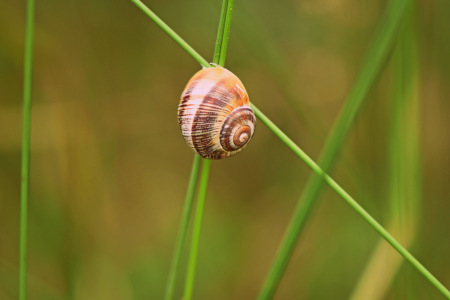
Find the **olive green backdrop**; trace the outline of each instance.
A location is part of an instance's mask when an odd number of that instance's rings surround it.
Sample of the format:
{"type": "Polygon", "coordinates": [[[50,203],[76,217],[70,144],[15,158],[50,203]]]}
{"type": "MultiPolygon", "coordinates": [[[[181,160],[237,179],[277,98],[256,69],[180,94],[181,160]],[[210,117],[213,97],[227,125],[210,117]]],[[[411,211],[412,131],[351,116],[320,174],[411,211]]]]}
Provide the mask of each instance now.
{"type": "MultiPolygon", "coordinates": [[[[36,0],[31,169],[29,219],[29,299],[162,299],[193,156],[181,136],[176,117],[179,97],[186,83],[200,66],[129,1],[66,1],[36,0]]],[[[235,2],[226,67],[238,75],[245,85],[251,100],[312,157],[317,159],[326,137],[354,81],[386,1],[336,0],[260,1],[252,0],[235,2]]],[[[200,247],[194,299],[254,299],[258,293],[306,180],[311,171],[259,121],[253,140],[243,152],[232,158],[212,162],[200,247]]],[[[446,286],[450,285],[450,71],[450,2],[443,0],[423,0],[416,4],[417,66],[418,76],[414,91],[421,104],[418,118],[421,152],[419,185],[409,187],[421,201],[413,218],[411,251],[446,286]]],[[[301,239],[275,299],[347,299],[357,284],[380,237],[331,190],[326,187],[301,239]]],[[[17,299],[20,167],[23,59],[25,12],[25,1],[0,1],[0,299],[17,299]]],[[[381,223],[387,225],[391,219],[389,199],[389,104],[393,92],[392,65],[389,61],[342,149],[332,176],[381,223]]],[[[221,5],[220,1],[163,1],[145,1],[151,8],[207,60],[212,58],[221,5]]],[[[441,295],[409,265],[402,264],[384,299],[441,299],[441,295]]]]}

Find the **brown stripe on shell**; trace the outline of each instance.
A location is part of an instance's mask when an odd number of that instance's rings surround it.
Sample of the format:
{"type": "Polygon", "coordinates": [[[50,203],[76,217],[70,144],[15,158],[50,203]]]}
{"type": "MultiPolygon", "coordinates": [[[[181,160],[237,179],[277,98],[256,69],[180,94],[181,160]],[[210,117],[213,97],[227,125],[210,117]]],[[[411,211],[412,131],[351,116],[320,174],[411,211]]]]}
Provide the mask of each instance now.
{"type": "Polygon", "coordinates": [[[180,104],[185,104],[189,99],[191,95],[191,93],[200,82],[201,84],[201,79],[205,76],[201,73],[194,79],[196,80],[191,80],[186,87],[186,88],[182,95],[181,102],[180,104]]]}
{"type": "Polygon", "coordinates": [[[220,111],[224,116],[230,111],[225,108],[228,104],[228,100],[223,98],[224,85],[227,79],[225,78],[215,84],[205,96],[193,120],[191,133],[193,146],[198,153],[203,157],[209,157],[215,152],[213,148],[218,141],[218,138],[214,139],[214,135],[218,135],[220,128],[217,127],[221,125],[217,121],[220,111]]]}
{"type": "Polygon", "coordinates": [[[182,118],[185,114],[186,107],[186,103],[187,103],[190,97],[190,94],[187,94],[183,96],[178,108],[178,120],[180,127],[182,123],[182,118]]]}
{"type": "Polygon", "coordinates": [[[205,76],[203,72],[198,72],[188,83],[182,95],[180,105],[179,103],[178,114],[179,123],[181,126],[181,117],[182,117],[186,107],[186,103],[190,100],[191,94],[191,93],[198,84],[201,83],[201,78],[205,76]]]}

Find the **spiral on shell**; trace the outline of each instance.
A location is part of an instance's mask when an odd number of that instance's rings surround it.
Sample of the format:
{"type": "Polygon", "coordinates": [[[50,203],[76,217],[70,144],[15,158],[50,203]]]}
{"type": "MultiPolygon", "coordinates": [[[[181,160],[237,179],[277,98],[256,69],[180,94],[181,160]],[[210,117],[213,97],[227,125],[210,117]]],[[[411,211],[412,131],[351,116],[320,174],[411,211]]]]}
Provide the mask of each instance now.
{"type": "Polygon", "coordinates": [[[248,143],[254,134],[256,118],[251,108],[246,90],[239,78],[225,68],[219,67],[203,68],[191,78],[181,96],[181,100],[178,109],[178,119],[182,134],[188,146],[204,158],[213,159],[219,159],[238,154],[248,143]]]}

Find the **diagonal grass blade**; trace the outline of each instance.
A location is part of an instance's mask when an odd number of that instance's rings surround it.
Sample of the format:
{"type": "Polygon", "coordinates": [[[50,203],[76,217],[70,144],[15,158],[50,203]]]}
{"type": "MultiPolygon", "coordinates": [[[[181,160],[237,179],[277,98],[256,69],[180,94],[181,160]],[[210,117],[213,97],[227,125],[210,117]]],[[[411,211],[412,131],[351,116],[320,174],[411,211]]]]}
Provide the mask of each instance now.
{"type": "MultiPolygon", "coordinates": [[[[325,172],[329,171],[348,132],[371,87],[372,87],[379,75],[392,49],[396,34],[406,11],[412,0],[391,0],[389,2],[373,40],[369,48],[359,75],[348,97],[336,123],[333,127],[327,139],[319,160],[319,164],[325,172]]],[[[313,173],[308,180],[305,188],[299,200],[293,216],[287,229],[268,275],[259,296],[259,300],[268,299],[272,299],[286,269],[307,218],[315,203],[324,184],[322,177],[313,173]]]]}

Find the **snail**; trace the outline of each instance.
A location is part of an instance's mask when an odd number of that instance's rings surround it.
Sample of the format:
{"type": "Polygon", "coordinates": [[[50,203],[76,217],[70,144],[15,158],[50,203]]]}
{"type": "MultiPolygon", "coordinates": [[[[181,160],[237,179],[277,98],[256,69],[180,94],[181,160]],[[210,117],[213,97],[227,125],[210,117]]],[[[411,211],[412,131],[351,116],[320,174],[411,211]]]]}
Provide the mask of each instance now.
{"type": "Polygon", "coordinates": [[[227,69],[219,66],[205,68],[196,73],[189,81],[181,96],[178,112],[178,119],[182,134],[188,146],[204,158],[211,159],[220,159],[238,154],[248,143],[254,134],[256,118],[250,104],[246,90],[239,78],[227,69]]]}

